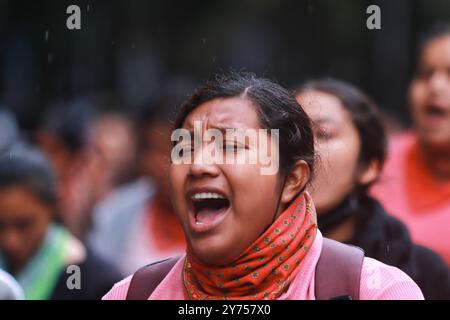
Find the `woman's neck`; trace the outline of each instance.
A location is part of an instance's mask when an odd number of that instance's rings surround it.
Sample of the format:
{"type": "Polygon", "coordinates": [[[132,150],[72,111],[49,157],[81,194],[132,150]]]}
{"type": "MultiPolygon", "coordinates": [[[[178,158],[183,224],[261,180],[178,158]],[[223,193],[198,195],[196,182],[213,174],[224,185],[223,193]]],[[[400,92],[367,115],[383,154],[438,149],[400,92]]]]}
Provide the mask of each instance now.
{"type": "Polygon", "coordinates": [[[431,173],[437,180],[442,181],[450,181],[450,146],[449,151],[436,148],[430,147],[422,143],[419,148],[419,152],[420,156],[424,163],[429,169],[431,173]]]}
{"type": "Polygon", "coordinates": [[[318,217],[318,222],[319,228],[325,236],[334,240],[344,242],[351,240],[355,233],[357,227],[358,217],[363,209],[362,207],[363,197],[352,194],[345,198],[337,205],[333,208],[319,214],[318,217]]]}

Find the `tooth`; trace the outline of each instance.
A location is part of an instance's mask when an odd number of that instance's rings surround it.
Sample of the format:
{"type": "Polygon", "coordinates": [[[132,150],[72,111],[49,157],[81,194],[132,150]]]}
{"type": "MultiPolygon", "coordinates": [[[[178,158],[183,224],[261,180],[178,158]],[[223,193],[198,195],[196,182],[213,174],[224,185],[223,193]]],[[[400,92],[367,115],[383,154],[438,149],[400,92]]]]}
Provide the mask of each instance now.
{"type": "Polygon", "coordinates": [[[197,193],[193,195],[190,197],[193,199],[199,200],[197,199],[224,199],[224,197],[219,194],[215,193],[197,193]]]}

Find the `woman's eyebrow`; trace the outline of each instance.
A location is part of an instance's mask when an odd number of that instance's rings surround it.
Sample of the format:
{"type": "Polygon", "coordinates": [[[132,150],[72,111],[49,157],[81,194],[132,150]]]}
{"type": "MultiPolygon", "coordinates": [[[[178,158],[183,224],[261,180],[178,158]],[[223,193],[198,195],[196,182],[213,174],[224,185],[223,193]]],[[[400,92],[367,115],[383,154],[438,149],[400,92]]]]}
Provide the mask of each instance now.
{"type": "Polygon", "coordinates": [[[224,126],[218,125],[217,126],[213,126],[212,129],[216,129],[222,132],[222,133],[226,133],[228,131],[235,131],[243,128],[236,128],[228,126],[224,126]]]}
{"type": "MultiPolygon", "coordinates": [[[[221,131],[222,133],[226,133],[228,129],[229,130],[235,131],[240,129],[239,128],[227,127],[215,126],[211,126],[212,127],[205,129],[207,130],[209,130],[213,129],[221,131]]],[[[195,132],[194,131],[194,128],[191,126],[189,126],[185,129],[191,133],[195,132]]]]}
{"type": "Polygon", "coordinates": [[[219,125],[221,124],[213,125],[213,124],[206,130],[211,129],[213,129],[218,130],[224,134],[228,133],[226,132],[228,131],[232,131],[245,130],[248,128],[236,127],[235,127],[227,125],[219,125]]]}
{"type": "Polygon", "coordinates": [[[313,119],[313,122],[317,124],[336,124],[337,122],[334,118],[330,117],[318,117],[317,119],[313,119]]]}

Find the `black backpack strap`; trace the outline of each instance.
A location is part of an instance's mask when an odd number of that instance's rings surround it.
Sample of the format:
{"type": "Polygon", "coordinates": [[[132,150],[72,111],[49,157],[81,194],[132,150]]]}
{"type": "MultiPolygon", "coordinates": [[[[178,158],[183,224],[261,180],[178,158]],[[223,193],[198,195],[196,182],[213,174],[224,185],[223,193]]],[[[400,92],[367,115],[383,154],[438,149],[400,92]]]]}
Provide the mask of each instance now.
{"type": "Polygon", "coordinates": [[[327,238],[323,238],[323,242],[322,253],[316,266],[315,283],[315,294],[317,300],[348,300],[359,300],[360,281],[362,266],[364,258],[364,252],[361,248],[344,244],[327,238]]]}
{"type": "Polygon", "coordinates": [[[126,300],[147,300],[156,288],[161,282],[173,267],[180,257],[175,258],[171,258],[153,263],[140,268],[138,271],[133,274],[127,294],[126,300]]]}
{"type": "MultiPolygon", "coordinates": [[[[360,279],[364,253],[360,248],[343,244],[330,239],[324,238],[323,241],[322,253],[316,266],[315,285],[316,300],[339,299],[348,299],[359,300],[360,279]]],[[[127,294],[126,300],[146,300],[152,293],[173,267],[180,257],[163,260],[147,265],[139,269],[132,277],[127,294]]]]}

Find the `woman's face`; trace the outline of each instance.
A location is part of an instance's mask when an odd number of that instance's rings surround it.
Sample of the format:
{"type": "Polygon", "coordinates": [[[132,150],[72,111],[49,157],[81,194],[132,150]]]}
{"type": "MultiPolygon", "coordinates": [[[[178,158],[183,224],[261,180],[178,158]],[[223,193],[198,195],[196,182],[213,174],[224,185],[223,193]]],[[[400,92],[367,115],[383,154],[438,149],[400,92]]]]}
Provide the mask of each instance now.
{"type": "Polygon", "coordinates": [[[331,210],[347,197],[352,191],[356,182],[356,174],[358,163],[360,148],[360,141],[358,132],[351,119],[349,114],[343,107],[339,99],[332,95],[317,91],[306,91],[296,96],[297,100],[314,123],[313,127],[314,131],[316,152],[318,153],[319,159],[317,163],[315,176],[310,190],[315,203],[318,214],[331,210]]]}
{"type": "MultiPolygon", "coordinates": [[[[192,164],[171,164],[170,177],[174,206],[185,232],[189,244],[196,257],[209,265],[224,265],[231,262],[253,243],[273,221],[281,191],[279,175],[261,175],[261,164],[240,163],[226,164],[218,163],[208,164],[199,157],[203,153],[206,160],[206,151],[209,155],[214,145],[214,142],[203,142],[203,151],[196,156],[192,164]]],[[[195,121],[201,121],[202,132],[210,128],[220,129],[227,128],[260,130],[255,109],[249,101],[238,97],[233,98],[215,99],[203,104],[192,111],[184,121],[183,128],[193,131],[195,121]]],[[[247,139],[244,145],[237,145],[224,134],[223,146],[226,150],[237,157],[248,157],[258,153],[258,143],[255,144],[247,139]]],[[[269,145],[271,152],[279,152],[275,143],[267,133],[264,137],[269,145]]]]}
{"type": "Polygon", "coordinates": [[[413,116],[419,136],[424,143],[431,147],[438,148],[442,150],[450,150],[450,35],[431,40],[424,49],[419,64],[417,74],[410,85],[409,96],[413,116]]]}
{"type": "Polygon", "coordinates": [[[40,201],[29,191],[24,187],[18,186],[1,190],[0,195],[0,250],[6,256],[11,267],[16,271],[25,265],[28,260],[35,252],[42,240],[51,221],[51,209],[40,201]]]}

